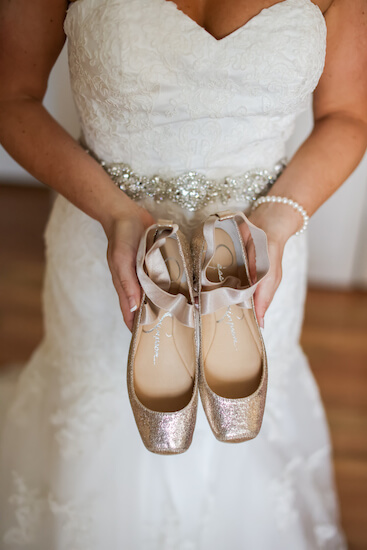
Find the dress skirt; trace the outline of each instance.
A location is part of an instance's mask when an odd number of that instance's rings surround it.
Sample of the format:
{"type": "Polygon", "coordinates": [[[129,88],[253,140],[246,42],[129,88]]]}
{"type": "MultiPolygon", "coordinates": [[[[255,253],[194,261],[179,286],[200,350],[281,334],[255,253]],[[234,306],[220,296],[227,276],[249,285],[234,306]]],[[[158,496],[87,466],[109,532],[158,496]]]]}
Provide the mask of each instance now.
{"type": "MultiPolygon", "coordinates": [[[[283,278],[265,318],[264,338],[269,362],[269,380],[263,424],[257,438],[243,443],[231,444],[217,441],[211,431],[200,403],[193,441],[187,453],[173,456],[156,455],[146,450],[140,438],[129,403],[126,385],[126,368],[130,334],[124,323],[106,259],[107,240],[101,225],[61,196],[57,195],[45,230],[46,262],[43,291],[44,337],[21,371],[5,420],[1,439],[0,550],[225,550],[345,550],[346,542],[340,525],[329,430],[318,387],[299,343],[306,289],[307,244],[305,235],[291,237],[286,245],[283,262],[283,278]]],[[[174,205],[151,207],[154,216],[173,217],[188,234],[199,218],[193,215],[189,218],[174,205]]]]}

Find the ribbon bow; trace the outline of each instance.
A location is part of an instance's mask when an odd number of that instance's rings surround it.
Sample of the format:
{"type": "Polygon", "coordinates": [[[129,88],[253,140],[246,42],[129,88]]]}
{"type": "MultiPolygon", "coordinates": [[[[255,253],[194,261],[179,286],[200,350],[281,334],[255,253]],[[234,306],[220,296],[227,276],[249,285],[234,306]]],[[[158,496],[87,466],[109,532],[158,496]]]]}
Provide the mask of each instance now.
{"type": "MultiPolygon", "coordinates": [[[[146,301],[144,305],[141,320],[141,324],[152,324],[158,317],[160,309],[168,311],[180,321],[184,326],[194,327],[194,305],[189,303],[185,295],[181,293],[173,294],[169,292],[171,280],[167,267],[160,250],[165,244],[168,238],[174,238],[179,240],[179,236],[177,235],[178,225],[170,222],[158,222],[147,229],[140,242],[137,254],[136,269],[138,278],[146,296],[146,301]]],[[[181,256],[184,264],[185,259],[181,256]]]]}
{"type": "Polygon", "coordinates": [[[264,278],[267,274],[270,266],[267,245],[267,240],[266,233],[248,220],[244,213],[239,211],[234,213],[228,212],[224,212],[211,215],[204,223],[203,230],[203,234],[207,247],[201,270],[201,285],[207,288],[201,291],[201,313],[205,315],[214,312],[221,308],[236,304],[242,307],[248,308],[252,308],[252,297],[258,285],[264,278]],[[242,282],[238,277],[232,276],[225,277],[223,281],[217,282],[210,281],[207,277],[207,269],[213,258],[215,253],[215,242],[214,238],[215,228],[219,226],[221,221],[230,220],[235,224],[236,233],[242,248],[246,271],[249,276],[247,257],[238,225],[237,219],[242,220],[246,223],[250,231],[255,246],[256,260],[256,267],[259,274],[256,283],[244,286],[242,282]]]}

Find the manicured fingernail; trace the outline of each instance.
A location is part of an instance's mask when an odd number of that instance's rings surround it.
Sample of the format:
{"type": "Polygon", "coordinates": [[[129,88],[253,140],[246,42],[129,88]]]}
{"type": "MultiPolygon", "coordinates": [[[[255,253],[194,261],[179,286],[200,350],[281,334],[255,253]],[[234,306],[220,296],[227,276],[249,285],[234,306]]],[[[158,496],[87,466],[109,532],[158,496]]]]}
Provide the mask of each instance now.
{"type": "Polygon", "coordinates": [[[131,312],[137,311],[138,307],[135,302],[134,298],[129,298],[130,313],[131,312]]]}

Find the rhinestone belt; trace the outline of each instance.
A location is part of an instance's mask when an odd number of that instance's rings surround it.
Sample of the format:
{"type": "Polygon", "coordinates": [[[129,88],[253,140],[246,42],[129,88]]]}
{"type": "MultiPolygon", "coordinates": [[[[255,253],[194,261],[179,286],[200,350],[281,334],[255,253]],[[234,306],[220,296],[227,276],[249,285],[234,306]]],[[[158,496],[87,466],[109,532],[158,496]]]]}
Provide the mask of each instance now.
{"type": "Polygon", "coordinates": [[[84,147],[87,153],[94,157],[110,176],[114,183],[132,199],[137,201],[150,196],[157,204],[167,200],[176,204],[190,211],[196,211],[218,201],[225,205],[231,200],[240,201],[246,200],[250,202],[254,201],[261,195],[265,195],[271,186],[283,171],[286,165],[286,159],[281,159],[272,170],[252,170],[235,177],[227,177],[217,180],[209,179],[202,174],[195,171],[189,171],[178,176],[165,179],[159,176],[148,177],[137,173],[126,163],[108,163],[98,158],[91,150],[84,147]]]}

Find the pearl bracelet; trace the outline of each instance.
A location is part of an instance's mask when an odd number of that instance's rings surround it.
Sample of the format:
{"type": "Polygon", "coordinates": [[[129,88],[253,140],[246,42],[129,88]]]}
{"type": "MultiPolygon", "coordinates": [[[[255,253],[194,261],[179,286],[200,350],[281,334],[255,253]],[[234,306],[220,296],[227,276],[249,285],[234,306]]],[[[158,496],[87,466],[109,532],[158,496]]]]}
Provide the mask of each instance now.
{"type": "Polygon", "coordinates": [[[295,210],[300,213],[303,219],[303,224],[302,228],[295,233],[295,235],[299,235],[305,231],[308,225],[309,217],[306,211],[300,204],[293,200],[285,197],[270,195],[262,196],[255,201],[252,206],[252,211],[262,204],[267,203],[278,203],[285,204],[291,206],[295,210]]]}

